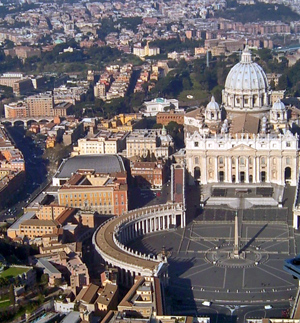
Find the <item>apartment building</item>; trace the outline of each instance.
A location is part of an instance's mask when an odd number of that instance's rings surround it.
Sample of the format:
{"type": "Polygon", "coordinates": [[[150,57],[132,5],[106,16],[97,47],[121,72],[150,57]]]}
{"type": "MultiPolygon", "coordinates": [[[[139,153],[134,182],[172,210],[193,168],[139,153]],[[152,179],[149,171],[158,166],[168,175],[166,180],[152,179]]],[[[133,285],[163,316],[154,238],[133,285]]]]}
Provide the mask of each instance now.
{"type": "Polygon", "coordinates": [[[28,115],[28,111],[26,102],[22,101],[17,101],[19,102],[13,102],[6,104],[4,104],[4,110],[5,118],[9,118],[13,119],[18,118],[26,118],[28,115]]]}
{"type": "Polygon", "coordinates": [[[51,116],[53,116],[54,100],[53,96],[51,92],[45,92],[47,93],[42,93],[35,95],[27,97],[28,112],[30,117],[51,116]]]}
{"type": "Polygon", "coordinates": [[[142,129],[146,128],[146,121],[142,116],[142,114],[138,113],[131,113],[129,114],[120,114],[116,116],[109,120],[104,120],[101,122],[101,126],[114,132],[123,131],[131,131],[134,129],[142,129]]]}
{"type": "Polygon", "coordinates": [[[66,117],[66,116],[71,114],[73,110],[73,104],[69,102],[60,102],[54,106],[53,115],[55,116],[62,117],[66,117]]]}
{"type": "Polygon", "coordinates": [[[125,149],[126,145],[126,137],[128,136],[129,132],[116,132],[116,133],[108,131],[102,130],[93,138],[86,138],[78,140],[78,147],[74,147],[74,151],[72,155],[104,154],[116,154],[120,152],[125,149]]]}
{"type": "Polygon", "coordinates": [[[20,80],[24,78],[24,74],[20,73],[8,72],[9,73],[5,73],[0,76],[0,85],[11,87],[13,87],[13,85],[15,82],[20,80]]]}
{"type": "Polygon", "coordinates": [[[67,207],[59,205],[53,204],[49,204],[51,205],[43,205],[36,213],[36,217],[41,220],[54,220],[58,218],[64,211],[68,209],[67,207]]]}
{"type": "Polygon", "coordinates": [[[87,92],[88,88],[81,86],[76,86],[68,87],[64,85],[63,85],[58,88],[54,88],[54,101],[55,103],[66,102],[70,103],[74,105],[78,102],[82,101],[82,100],[87,92]]]}
{"type": "Polygon", "coordinates": [[[78,291],[84,286],[86,286],[90,284],[90,277],[89,275],[87,266],[83,262],[79,256],[75,256],[74,258],[68,260],[67,265],[68,266],[66,266],[70,273],[70,285],[72,290],[75,295],[77,295],[78,291]]]}
{"type": "Polygon", "coordinates": [[[79,171],[70,178],[58,191],[59,204],[62,205],[88,210],[96,211],[101,214],[109,214],[120,215],[128,210],[128,206],[127,195],[128,187],[126,183],[126,175],[119,173],[109,175],[96,173],[93,171],[87,171],[81,172],[79,171]]]}
{"type": "Polygon", "coordinates": [[[165,179],[165,169],[164,165],[160,162],[135,162],[133,166],[131,168],[131,173],[133,177],[135,180],[136,185],[142,188],[161,188],[164,183],[165,179]]]}
{"type": "Polygon", "coordinates": [[[81,318],[84,320],[93,312],[100,316],[104,317],[104,316],[109,310],[113,310],[117,308],[118,300],[118,286],[113,284],[108,284],[102,288],[103,287],[93,284],[89,284],[89,286],[83,288],[77,296],[76,301],[80,303],[79,309],[81,318]]]}
{"type": "Polygon", "coordinates": [[[127,311],[134,312],[139,315],[143,318],[149,318],[153,315],[154,316],[159,315],[163,315],[164,309],[164,304],[162,298],[162,293],[159,278],[155,277],[143,277],[141,276],[135,279],[135,283],[123,299],[118,306],[118,312],[127,311]]]}
{"type": "Polygon", "coordinates": [[[135,130],[127,137],[126,144],[127,158],[135,156],[145,157],[149,154],[152,155],[153,153],[156,158],[168,158],[172,152],[174,148],[174,142],[172,136],[168,135],[166,129],[164,128],[162,129],[150,130],[146,129],[140,130],[135,130]]]}
{"type": "Polygon", "coordinates": [[[27,93],[28,92],[32,91],[34,88],[32,82],[30,78],[25,78],[27,79],[23,79],[16,81],[13,85],[13,93],[17,96],[23,95],[27,93]]]}
{"type": "Polygon", "coordinates": [[[169,122],[175,122],[182,125],[184,124],[184,112],[175,112],[173,109],[167,112],[161,112],[157,113],[156,118],[156,123],[159,124],[165,125],[165,126],[169,124],[169,122]]]}
{"type": "Polygon", "coordinates": [[[29,219],[25,221],[20,224],[20,235],[25,236],[26,236],[30,239],[34,239],[38,237],[40,237],[47,234],[52,234],[57,233],[59,224],[52,220],[49,220],[29,219]]]}
{"type": "Polygon", "coordinates": [[[9,149],[11,150],[6,150],[0,151],[0,159],[2,155],[6,159],[4,160],[0,160],[0,169],[4,169],[2,168],[18,171],[25,171],[25,161],[23,156],[21,152],[17,149],[9,149]]]}

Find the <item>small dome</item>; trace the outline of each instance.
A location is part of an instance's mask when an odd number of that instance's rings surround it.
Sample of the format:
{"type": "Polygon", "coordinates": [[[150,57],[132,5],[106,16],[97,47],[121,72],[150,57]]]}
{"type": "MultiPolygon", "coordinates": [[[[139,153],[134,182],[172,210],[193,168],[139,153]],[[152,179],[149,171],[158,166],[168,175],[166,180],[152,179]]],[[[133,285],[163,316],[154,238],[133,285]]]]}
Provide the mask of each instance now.
{"type": "Polygon", "coordinates": [[[247,45],[243,52],[241,57],[241,61],[232,68],[229,73],[226,79],[225,86],[225,90],[234,93],[240,93],[263,92],[268,90],[268,83],[267,78],[262,68],[256,63],[252,62],[251,53],[247,45]]]}
{"type": "Polygon", "coordinates": [[[273,104],[272,109],[272,110],[281,111],[285,110],[285,106],[283,102],[279,99],[273,104]]]}
{"type": "Polygon", "coordinates": [[[212,95],[211,100],[208,104],[206,108],[206,110],[213,111],[220,111],[220,109],[219,105],[215,100],[214,95],[213,97],[212,95]]]}

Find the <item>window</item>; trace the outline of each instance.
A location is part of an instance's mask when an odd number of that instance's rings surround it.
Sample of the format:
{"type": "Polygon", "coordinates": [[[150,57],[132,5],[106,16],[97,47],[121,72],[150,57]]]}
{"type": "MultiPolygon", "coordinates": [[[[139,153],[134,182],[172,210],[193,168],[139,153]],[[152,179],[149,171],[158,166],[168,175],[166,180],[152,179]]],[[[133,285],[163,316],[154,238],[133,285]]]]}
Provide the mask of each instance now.
{"type": "Polygon", "coordinates": [[[224,164],[224,160],[223,157],[220,157],[219,160],[219,164],[222,165],[224,164]]]}
{"type": "Polygon", "coordinates": [[[194,147],[199,147],[199,142],[194,142],[194,147]]]}
{"type": "Polygon", "coordinates": [[[197,157],[195,157],[195,164],[199,164],[199,158],[197,157]]]}
{"type": "Polygon", "coordinates": [[[245,159],[246,158],[242,157],[240,159],[240,165],[244,166],[245,164],[245,159]]]}
{"type": "Polygon", "coordinates": [[[288,157],[286,159],[286,165],[291,165],[291,159],[292,158],[288,157]]]}
{"type": "Polygon", "coordinates": [[[266,163],[265,157],[262,157],[261,160],[261,164],[263,165],[267,164],[266,163]]]}
{"type": "Polygon", "coordinates": [[[286,142],[286,147],[291,147],[291,143],[290,142],[286,142]]]}

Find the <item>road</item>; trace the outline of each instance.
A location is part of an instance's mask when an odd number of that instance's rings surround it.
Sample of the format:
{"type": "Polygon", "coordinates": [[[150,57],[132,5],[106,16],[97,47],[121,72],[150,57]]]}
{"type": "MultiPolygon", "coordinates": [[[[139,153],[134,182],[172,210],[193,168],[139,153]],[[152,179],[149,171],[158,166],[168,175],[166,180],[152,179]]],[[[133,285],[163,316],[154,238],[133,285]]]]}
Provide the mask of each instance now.
{"type": "Polygon", "coordinates": [[[15,217],[21,213],[23,207],[27,205],[30,200],[31,200],[39,194],[49,182],[50,178],[47,176],[47,172],[46,161],[42,159],[43,150],[38,146],[34,142],[31,137],[25,137],[25,131],[23,127],[14,127],[8,126],[6,129],[13,140],[16,146],[22,153],[24,157],[25,161],[26,177],[25,182],[24,189],[19,192],[17,197],[14,201],[15,203],[9,207],[10,213],[7,209],[0,212],[0,221],[3,221],[11,217],[15,217]]]}

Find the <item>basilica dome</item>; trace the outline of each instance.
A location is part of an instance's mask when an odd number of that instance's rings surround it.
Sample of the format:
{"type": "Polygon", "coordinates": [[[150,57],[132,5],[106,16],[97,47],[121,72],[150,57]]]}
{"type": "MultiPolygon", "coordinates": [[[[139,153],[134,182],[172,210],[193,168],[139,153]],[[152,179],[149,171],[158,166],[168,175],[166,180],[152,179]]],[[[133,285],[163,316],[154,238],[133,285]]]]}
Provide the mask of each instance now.
{"type": "Polygon", "coordinates": [[[269,87],[266,75],[262,68],[256,63],[252,61],[251,53],[247,45],[241,56],[241,61],[231,69],[226,79],[225,88],[223,91],[223,103],[226,110],[233,112],[256,112],[254,113],[265,111],[270,109],[269,99],[270,95],[269,91],[269,87]]]}

